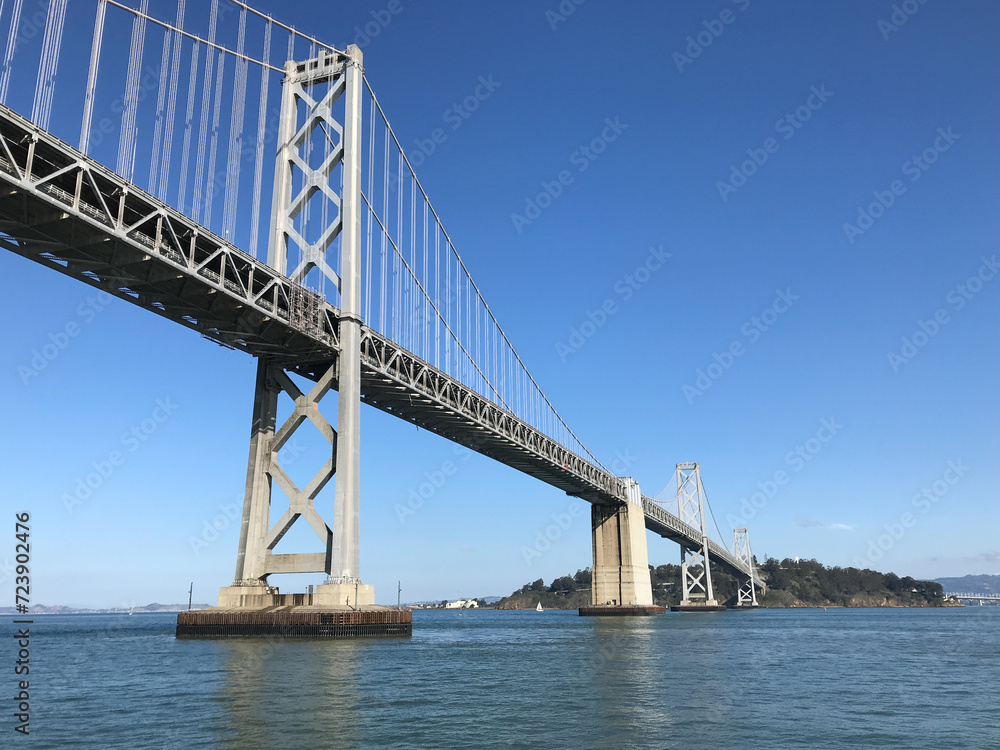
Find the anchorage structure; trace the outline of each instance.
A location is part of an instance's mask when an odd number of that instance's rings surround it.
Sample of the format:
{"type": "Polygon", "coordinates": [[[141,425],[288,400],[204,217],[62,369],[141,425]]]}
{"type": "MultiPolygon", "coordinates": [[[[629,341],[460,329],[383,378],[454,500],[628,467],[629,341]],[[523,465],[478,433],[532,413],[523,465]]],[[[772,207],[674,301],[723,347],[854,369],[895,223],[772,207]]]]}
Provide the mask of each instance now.
{"type": "Polygon", "coordinates": [[[701,531],[701,546],[692,549],[681,544],[682,594],[681,608],[719,608],[714,596],[709,559],[709,542],[704,511],[704,493],[698,462],[676,464],[676,476],[678,507],[678,515],[681,521],[701,531]]]}
{"type": "MultiPolygon", "coordinates": [[[[326,572],[328,582],[316,588],[313,604],[356,607],[374,604],[373,587],[360,584],[359,509],[361,364],[360,263],[360,189],[361,51],[352,44],[345,53],[321,52],[318,57],[304,62],[289,61],[285,67],[267,265],[298,283],[315,267],[339,289],[339,358],[322,365],[324,372],[307,395],[296,386],[280,363],[259,357],[245,500],[234,584],[220,592],[219,606],[266,605],[274,590],[266,582],[273,573],[326,572]],[[299,490],[278,463],[278,452],[308,419],[331,445],[331,456],[305,488],[299,490]],[[324,546],[321,553],[274,554],[274,547],[301,516],[315,532],[324,546]],[[318,196],[327,222],[314,242],[296,230],[296,220],[318,196]],[[319,515],[313,504],[320,491],[335,478],[333,529],[319,515]],[[272,482],[277,482],[289,499],[289,506],[272,528],[270,520],[272,482]],[[336,430],[319,412],[319,402],[335,386],[339,392],[336,430]],[[277,400],[283,391],[294,401],[294,412],[276,431],[277,400]],[[326,153],[316,168],[309,163],[318,137],[326,153]],[[340,264],[328,263],[327,250],[340,238],[340,264]],[[344,100],[342,126],[334,115],[334,105],[344,100]],[[289,249],[295,249],[296,267],[289,273],[289,249]],[[342,175],[342,194],[333,183],[337,174],[342,175]]],[[[301,311],[306,318],[314,305],[305,300],[301,311]]]]}
{"type": "Polygon", "coordinates": [[[744,607],[754,607],[758,606],[754,581],[756,570],[750,546],[747,528],[738,528],[734,530],[733,548],[735,556],[745,562],[750,573],[749,577],[742,579],[738,590],[737,601],[737,606],[744,607]]]}

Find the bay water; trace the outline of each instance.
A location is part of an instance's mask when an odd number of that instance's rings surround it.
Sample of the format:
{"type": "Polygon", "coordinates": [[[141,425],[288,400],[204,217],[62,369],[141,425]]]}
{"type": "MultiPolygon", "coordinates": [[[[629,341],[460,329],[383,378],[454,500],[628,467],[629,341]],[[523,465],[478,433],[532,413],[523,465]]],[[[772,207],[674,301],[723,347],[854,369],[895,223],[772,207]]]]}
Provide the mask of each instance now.
{"type": "MultiPolygon", "coordinates": [[[[31,629],[29,736],[14,732],[14,647],[4,668],[2,748],[488,748],[1000,748],[1000,607],[937,609],[850,609],[768,610],[630,618],[582,618],[574,611],[415,610],[412,638],[360,640],[176,640],[175,614],[35,616],[31,629]]],[[[10,617],[5,617],[6,643],[16,644],[10,617]]]]}

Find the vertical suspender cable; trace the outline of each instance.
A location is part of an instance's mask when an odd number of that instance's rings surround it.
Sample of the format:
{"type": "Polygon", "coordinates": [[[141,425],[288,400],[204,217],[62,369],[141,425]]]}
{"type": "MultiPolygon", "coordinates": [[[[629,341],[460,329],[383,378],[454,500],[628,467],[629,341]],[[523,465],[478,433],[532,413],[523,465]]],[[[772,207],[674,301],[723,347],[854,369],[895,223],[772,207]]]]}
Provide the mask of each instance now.
{"type": "MultiPolygon", "coordinates": [[[[187,196],[187,180],[189,171],[191,138],[192,134],[198,70],[201,44],[194,40],[192,47],[185,116],[185,123],[182,150],[181,166],[179,176],[177,208],[185,213],[189,210],[186,204],[187,196]]],[[[211,49],[208,49],[208,55],[211,56],[211,49]]]]}
{"type": "MultiPolygon", "coordinates": [[[[476,297],[476,342],[474,351],[476,354],[476,364],[480,366],[479,369],[482,369],[483,357],[482,347],[480,346],[479,329],[479,295],[477,292],[476,297]]],[[[486,380],[485,376],[482,380],[486,380]]],[[[485,383],[483,387],[485,390],[485,383]]]]}
{"type": "MultiPolygon", "coordinates": [[[[85,100],[83,121],[81,127],[80,143],[79,148],[82,153],[86,155],[89,149],[90,141],[90,133],[93,113],[97,74],[99,64],[104,26],[106,7],[106,0],[99,0],[95,25],[91,56],[85,100]]],[[[2,3],[0,3],[0,11],[2,11],[2,3]]]]}
{"type": "Polygon", "coordinates": [[[176,129],[176,102],[179,83],[180,65],[183,38],[179,30],[183,28],[183,24],[186,5],[185,0],[178,0],[178,4],[173,41],[173,54],[168,88],[167,107],[164,121],[162,153],[160,160],[160,173],[157,192],[157,198],[165,201],[169,182],[170,162],[173,136],[176,129]]]}
{"type": "Polygon", "coordinates": [[[240,158],[245,118],[245,100],[248,63],[242,57],[245,47],[247,11],[243,8],[240,15],[239,30],[237,44],[237,58],[235,64],[235,87],[231,112],[227,167],[224,179],[225,186],[223,216],[223,236],[230,241],[234,241],[240,172],[240,158]]]}
{"type": "MultiPolygon", "coordinates": [[[[518,394],[522,391],[521,380],[522,378],[539,392],[541,398],[545,401],[547,406],[555,412],[554,408],[538,387],[531,375],[527,371],[523,363],[516,353],[502,329],[500,329],[500,333],[503,338],[505,343],[510,349],[512,360],[512,370],[516,369],[516,373],[512,371],[512,376],[511,389],[513,394],[518,394]],[[517,367],[514,366],[516,362],[517,367]]],[[[599,461],[586,449],[575,435],[569,428],[561,417],[556,412],[556,417],[563,430],[576,442],[573,444],[579,446],[595,465],[603,468],[599,461]]],[[[386,116],[372,90],[369,82],[365,78],[365,83],[375,102],[376,106],[379,110],[395,143],[399,146],[399,141],[395,134],[391,132],[386,116]]],[[[424,196],[425,200],[429,200],[419,183],[407,159],[407,166],[410,170],[410,172],[424,196]]],[[[456,264],[458,267],[457,271],[467,270],[461,260],[461,257],[455,251],[456,264]]],[[[488,314],[499,327],[499,325],[491,310],[483,301],[488,314]]],[[[436,221],[441,225],[440,219],[431,204],[431,210],[434,215],[436,221]]],[[[445,239],[450,243],[450,238],[444,230],[442,225],[442,231],[445,235],[445,239]]],[[[470,286],[476,287],[470,276],[470,286]]],[[[459,304],[457,311],[461,314],[461,308],[459,304]]],[[[406,158],[402,156],[402,150],[400,147],[401,158],[406,158]]],[[[457,352],[456,354],[456,362],[458,361],[457,352]]],[[[457,336],[455,340],[461,340],[457,336]]]]}
{"type": "Polygon", "coordinates": [[[133,20],[128,71],[123,105],[122,126],[119,136],[119,142],[116,171],[121,176],[130,179],[133,169],[135,149],[135,125],[138,102],[138,93],[142,62],[146,22],[144,16],[148,9],[148,0],[142,0],[140,7],[141,16],[136,16],[133,20]]]}
{"type": "MultiPolygon", "coordinates": [[[[372,209],[370,205],[367,216],[366,247],[365,285],[365,308],[364,321],[367,326],[372,327],[371,309],[372,267],[373,223],[372,209]]],[[[370,103],[368,144],[369,148],[368,159],[368,186],[367,193],[369,201],[374,201],[373,191],[374,179],[374,140],[375,136],[374,115],[374,103],[370,103]]]]}
{"type": "Polygon", "coordinates": [[[49,58],[49,69],[46,79],[44,95],[44,128],[48,129],[50,120],[54,95],[55,80],[61,48],[61,41],[64,27],[67,4],[68,0],[57,0],[53,3],[56,7],[55,27],[53,31],[52,46],[49,58]]]}
{"type": "Polygon", "coordinates": [[[54,92],[55,78],[61,46],[61,42],[64,25],[67,0],[52,0],[49,4],[44,38],[32,115],[32,120],[43,129],[48,129],[54,92]]]}
{"type": "MultiPolygon", "coordinates": [[[[251,225],[251,234],[249,246],[249,253],[256,258],[259,239],[260,213],[262,195],[264,143],[267,113],[269,71],[266,66],[261,66],[261,81],[257,133],[255,168],[254,177],[254,194],[252,206],[251,225]]],[[[272,31],[273,24],[269,22],[265,28],[263,60],[270,64],[270,54],[272,31]]]]}
{"type": "MultiPolygon", "coordinates": [[[[410,338],[409,345],[411,351],[418,352],[419,338],[417,329],[416,302],[416,296],[413,292],[415,284],[407,277],[407,286],[411,291],[408,309],[410,322],[408,328],[410,338]]],[[[410,206],[410,268],[416,274],[416,264],[415,260],[416,248],[416,187],[411,177],[410,186],[411,197],[410,206]]]]}
{"type": "Polygon", "coordinates": [[[56,2],[48,3],[44,33],[38,67],[35,92],[32,109],[31,120],[43,128],[47,127],[43,122],[42,110],[43,94],[48,71],[48,61],[51,54],[51,39],[54,28],[54,15],[56,11],[56,2]]]}
{"type": "MultiPolygon", "coordinates": [[[[430,340],[429,331],[430,321],[429,316],[431,309],[428,303],[429,301],[425,295],[421,305],[422,309],[421,322],[422,326],[423,348],[423,358],[427,361],[431,361],[430,350],[430,340]]],[[[428,207],[425,201],[423,207],[423,289],[428,289],[427,283],[428,273],[428,255],[429,251],[428,240],[428,207]]]]}
{"type": "Polygon", "coordinates": [[[171,34],[165,29],[159,73],[159,78],[156,115],[150,167],[148,178],[148,192],[156,194],[161,145],[163,134],[166,101],[168,85],[167,68],[170,60],[171,34]]]}
{"type": "MultiPolygon", "coordinates": [[[[209,47],[207,49],[201,108],[199,134],[199,141],[195,169],[195,178],[192,202],[193,213],[192,217],[196,222],[200,221],[203,199],[205,156],[205,151],[208,134],[214,63],[216,54],[213,48],[209,47]]],[[[208,41],[211,45],[215,41],[217,31],[218,9],[218,0],[212,0],[210,16],[208,41]]]]}
{"type": "MultiPolygon", "coordinates": [[[[457,261],[457,254],[456,257],[453,282],[454,284],[454,296],[455,302],[453,314],[453,320],[455,328],[455,343],[457,347],[462,347],[463,317],[463,289],[461,273],[461,265],[457,261]]],[[[453,352],[455,360],[455,368],[454,377],[460,379],[462,375],[460,352],[457,350],[453,352]]]]}
{"type": "Polygon", "coordinates": [[[467,362],[466,371],[466,383],[471,385],[473,357],[471,353],[473,345],[472,324],[472,290],[471,277],[466,269],[465,271],[466,289],[466,340],[465,347],[467,352],[471,352],[466,357],[467,362]]]}
{"type": "Polygon", "coordinates": [[[11,62],[16,51],[17,33],[20,23],[23,0],[15,0],[12,10],[9,34],[8,33],[7,46],[4,55],[2,71],[0,74],[0,104],[6,104],[6,100],[11,70],[11,62]]]}
{"type": "MultiPolygon", "coordinates": [[[[504,347],[500,359],[500,388],[502,395],[502,397],[506,399],[507,395],[507,386],[506,373],[507,367],[508,351],[506,347],[504,347]]],[[[501,344],[503,343],[501,339],[501,344]]]]}
{"type": "MultiPolygon", "coordinates": [[[[451,255],[448,251],[452,247],[446,236],[445,271],[446,303],[446,309],[445,322],[450,330],[451,326],[451,304],[453,296],[453,292],[451,284],[451,255]]],[[[453,371],[451,359],[451,334],[449,330],[448,334],[445,338],[445,350],[446,372],[451,375],[453,371]]]]}
{"type": "Polygon", "coordinates": [[[217,184],[217,177],[215,169],[218,146],[221,104],[225,65],[225,56],[220,54],[215,87],[215,98],[213,107],[211,137],[210,141],[205,198],[205,210],[203,224],[207,227],[211,227],[212,206],[217,184]]]}
{"type": "MultiPolygon", "coordinates": [[[[435,222],[435,299],[440,311],[440,233],[438,225],[435,222]]],[[[434,323],[434,366],[440,368],[440,312],[435,314],[434,323]]]]}
{"type": "MultiPolygon", "coordinates": [[[[318,194],[321,202],[321,220],[319,237],[323,237],[327,230],[329,217],[329,200],[323,191],[318,194]]],[[[317,122],[323,137],[323,165],[330,157],[332,140],[327,130],[328,124],[322,120],[317,122]]],[[[325,288],[327,277],[325,269],[320,268],[319,279],[321,294],[325,297],[325,288]]],[[[326,84],[326,90],[321,101],[326,101],[331,91],[332,81],[328,80],[326,84]]],[[[336,263],[336,271],[339,277],[343,270],[340,265],[340,255],[338,252],[336,263]]],[[[326,248],[323,248],[323,258],[327,257],[326,248]]],[[[329,185],[329,176],[325,176],[325,181],[329,185]]],[[[355,157],[360,159],[360,152],[355,157]]],[[[359,175],[362,170],[358,169],[359,175]]],[[[340,289],[338,284],[338,294],[340,289]]]]}
{"type": "MultiPolygon", "coordinates": [[[[399,260],[399,251],[395,251],[393,258],[393,304],[391,310],[393,323],[392,328],[393,333],[392,338],[395,342],[400,343],[398,321],[400,304],[399,275],[398,270],[400,265],[399,260]]],[[[403,158],[401,149],[397,156],[397,225],[396,237],[401,240],[402,232],[403,184],[402,176],[403,172],[402,166],[403,158]]]]}
{"type": "MultiPolygon", "coordinates": [[[[379,332],[387,336],[389,328],[386,317],[387,295],[387,273],[388,269],[387,252],[387,239],[385,230],[381,231],[380,260],[380,301],[379,332]]],[[[385,219],[386,225],[388,222],[389,169],[389,134],[387,128],[384,136],[383,161],[383,208],[382,215],[385,219]]]]}

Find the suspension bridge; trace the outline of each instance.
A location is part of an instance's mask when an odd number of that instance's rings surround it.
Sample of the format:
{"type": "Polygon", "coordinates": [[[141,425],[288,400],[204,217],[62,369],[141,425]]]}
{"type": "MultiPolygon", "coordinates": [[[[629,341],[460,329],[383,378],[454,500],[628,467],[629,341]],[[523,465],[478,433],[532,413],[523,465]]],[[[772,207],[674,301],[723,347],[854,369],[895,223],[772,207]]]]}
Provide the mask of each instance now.
{"type": "Polygon", "coordinates": [[[964,593],[946,593],[945,596],[962,601],[977,603],[980,607],[988,604],[995,606],[1000,606],[1000,594],[986,594],[964,593]]]}
{"type": "Polygon", "coordinates": [[[704,490],[697,463],[676,464],[676,497],[661,502],[643,494],[634,478],[614,476],[585,446],[540,389],[485,300],[421,184],[364,70],[359,48],[337,49],[234,0],[189,5],[179,0],[169,13],[147,1],[98,0],[88,9],[95,26],[88,58],[74,63],[87,73],[83,91],[56,89],[57,75],[74,49],[63,42],[68,0],[52,0],[45,9],[43,40],[34,57],[22,51],[23,3],[17,0],[7,9],[0,1],[0,28],[9,21],[8,43],[0,73],[0,246],[195,331],[207,339],[256,357],[257,373],[244,506],[234,581],[220,590],[220,612],[303,605],[349,609],[359,630],[358,611],[376,612],[373,589],[360,581],[360,406],[367,403],[592,503],[594,613],[653,611],[645,529],[681,545],[684,607],[716,607],[708,560],[733,572],[743,581],[737,604],[753,606],[760,586],[746,529],[735,530],[732,549],[708,537],[704,490]],[[278,462],[278,452],[307,420],[330,442],[330,457],[304,488],[297,487],[278,462]],[[268,581],[272,574],[322,572],[329,578],[308,594],[282,595],[268,581]],[[319,537],[316,551],[278,555],[273,549],[299,518],[319,537]],[[333,515],[330,524],[321,516],[316,501],[331,482],[333,515]],[[336,390],[336,421],[327,421],[318,405],[336,390]],[[74,122],[80,125],[75,147],[65,139],[74,122]],[[289,502],[272,508],[276,488],[289,502]]]}

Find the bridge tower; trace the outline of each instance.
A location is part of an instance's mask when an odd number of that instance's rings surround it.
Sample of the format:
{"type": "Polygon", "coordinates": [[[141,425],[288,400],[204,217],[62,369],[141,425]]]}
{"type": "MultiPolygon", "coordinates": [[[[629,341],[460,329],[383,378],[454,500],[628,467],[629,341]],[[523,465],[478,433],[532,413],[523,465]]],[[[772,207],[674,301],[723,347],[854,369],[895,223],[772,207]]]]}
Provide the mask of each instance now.
{"type": "Polygon", "coordinates": [[[733,548],[735,556],[746,564],[750,572],[750,576],[741,581],[738,591],[737,606],[744,607],[754,607],[758,606],[755,587],[753,579],[756,575],[754,561],[751,551],[747,528],[736,528],[734,532],[733,548]]]}
{"type": "Polygon", "coordinates": [[[698,463],[676,463],[676,477],[678,505],[678,516],[681,521],[701,531],[701,545],[696,548],[691,548],[681,545],[681,557],[682,599],[677,610],[701,610],[708,611],[724,609],[715,599],[711,577],[711,571],[709,557],[709,542],[704,511],[704,492],[698,463]]]}
{"type": "Polygon", "coordinates": [[[608,607],[618,608],[623,613],[650,613],[638,609],[658,609],[661,613],[663,608],[654,608],[648,558],[642,496],[639,486],[631,477],[625,477],[628,501],[619,505],[592,504],[593,563],[592,576],[592,608],[581,608],[580,614],[606,614],[608,607]]]}
{"type": "MultiPolygon", "coordinates": [[[[333,362],[312,363],[272,361],[260,356],[258,363],[244,506],[234,583],[220,591],[219,607],[258,607],[287,602],[267,583],[270,574],[326,572],[328,582],[318,586],[307,603],[320,606],[356,608],[374,604],[373,587],[361,584],[359,530],[361,330],[360,279],[361,269],[360,166],[362,53],[354,44],[344,53],[320,52],[319,57],[303,62],[287,61],[284,73],[267,264],[299,284],[314,267],[339,290],[339,357],[333,362]],[[308,419],[331,444],[331,456],[304,489],[299,489],[280,466],[277,454],[308,419]],[[275,546],[299,518],[303,518],[321,540],[322,552],[274,554],[275,546]],[[317,239],[310,241],[295,220],[317,203],[317,196],[327,220],[317,239]],[[313,506],[315,498],[331,480],[335,481],[333,525],[328,525],[313,506]],[[305,364],[319,377],[309,393],[303,393],[288,375],[288,369],[305,364]],[[336,430],[319,412],[319,402],[333,387],[339,391],[336,430]],[[276,482],[289,498],[289,506],[272,527],[270,523],[272,482],[276,482]],[[280,428],[276,424],[278,399],[282,391],[294,401],[294,411],[280,428]],[[330,144],[329,151],[315,167],[314,138],[330,144]],[[339,275],[326,253],[340,237],[339,275]],[[334,106],[343,101],[342,125],[334,114],[334,106]],[[295,268],[288,269],[291,247],[295,268]]],[[[320,297],[301,287],[289,302],[289,315],[307,323],[319,307],[320,297]]]]}

